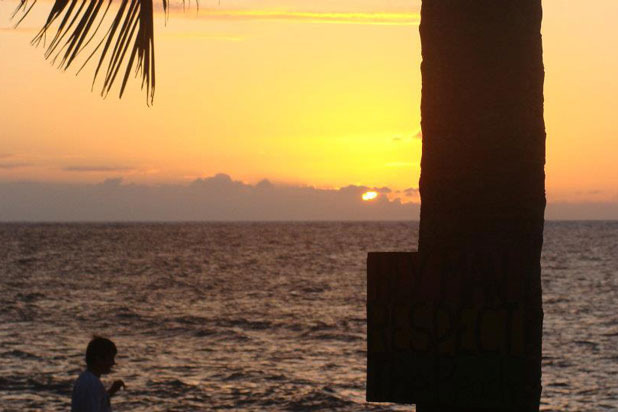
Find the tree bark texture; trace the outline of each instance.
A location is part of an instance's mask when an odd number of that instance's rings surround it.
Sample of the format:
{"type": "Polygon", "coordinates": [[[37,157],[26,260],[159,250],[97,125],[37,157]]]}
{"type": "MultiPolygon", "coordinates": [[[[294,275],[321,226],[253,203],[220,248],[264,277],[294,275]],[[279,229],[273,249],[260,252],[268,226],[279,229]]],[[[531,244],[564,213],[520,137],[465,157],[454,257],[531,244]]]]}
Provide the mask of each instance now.
{"type": "MultiPolygon", "coordinates": [[[[422,0],[420,31],[422,48],[422,133],[423,137],[420,184],[421,208],[419,251],[421,255],[438,251],[442,253],[465,250],[475,254],[512,248],[528,250],[529,261],[521,264],[527,269],[521,274],[526,293],[526,305],[531,311],[525,320],[530,343],[526,349],[528,381],[532,401],[526,410],[538,410],[540,397],[542,320],[540,255],[542,246],[545,202],[544,172],[545,156],[545,129],[543,115],[543,91],[544,71],[542,59],[541,23],[542,11],[540,0],[422,0]]],[[[455,410],[461,409],[441,409],[420,405],[418,411],[455,410]]]]}

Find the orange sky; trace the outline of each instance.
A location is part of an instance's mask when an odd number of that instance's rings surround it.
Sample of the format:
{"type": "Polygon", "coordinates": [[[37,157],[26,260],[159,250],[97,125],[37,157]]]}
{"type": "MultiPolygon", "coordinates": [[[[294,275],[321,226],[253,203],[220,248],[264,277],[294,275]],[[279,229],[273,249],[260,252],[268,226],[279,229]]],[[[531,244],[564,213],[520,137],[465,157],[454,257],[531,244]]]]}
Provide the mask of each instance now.
{"type": "MultiPolygon", "coordinates": [[[[420,42],[418,34],[419,1],[342,0],[310,5],[301,0],[229,1],[200,2],[200,11],[172,12],[166,26],[160,15],[155,25],[157,85],[154,107],[147,107],[137,80],[131,83],[125,97],[118,101],[116,87],[105,101],[90,89],[92,66],[75,78],[75,69],[62,74],[43,59],[43,49],[29,46],[29,41],[44,19],[50,4],[41,1],[19,30],[12,30],[9,17],[16,1],[0,1],[0,125],[0,182],[25,181],[54,182],[99,182],[107,178],[122,177],[126,183],[181,183],[222,172],[250,184],[266,178],[276,182],[333,189],[351,184],[402,189],[418,186],[420,151],[420,42]]],[[[615,103],[618,92],[618,51],[616,47],[618,4],[615,0],[596,0],[593,8],[581,3],[551,0],[544,1],[544,58],[546,67],[547,187],[549,202],[618,202],[618,126],[615,103]]]]}

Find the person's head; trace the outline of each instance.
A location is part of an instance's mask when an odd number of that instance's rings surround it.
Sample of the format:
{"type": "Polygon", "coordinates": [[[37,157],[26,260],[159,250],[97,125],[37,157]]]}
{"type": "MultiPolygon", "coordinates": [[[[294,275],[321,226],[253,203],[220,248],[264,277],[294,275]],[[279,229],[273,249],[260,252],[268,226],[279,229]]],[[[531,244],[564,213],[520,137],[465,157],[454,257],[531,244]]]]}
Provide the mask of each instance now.
{"type": "Polygon", "coordinates": [[[94,336],[87,346],[85,360],[89,369],[100,374],[106,374],[111,372],[111,368],[115,363],[115,357],[117,353],[116,345],[110,340],[102,337],[94,336]]]}

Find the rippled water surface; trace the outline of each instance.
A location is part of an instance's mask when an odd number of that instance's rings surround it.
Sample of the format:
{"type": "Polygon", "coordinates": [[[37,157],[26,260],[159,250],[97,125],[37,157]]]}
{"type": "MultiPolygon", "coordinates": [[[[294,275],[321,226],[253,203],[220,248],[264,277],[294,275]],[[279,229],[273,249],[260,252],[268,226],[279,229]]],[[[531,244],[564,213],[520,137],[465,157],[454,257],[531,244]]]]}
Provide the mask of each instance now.
{"type": "MultiPolygon", "coordinates": [[[[410,251],[416,249],[417,223],[235,223],[226,224],[140,224],[0,225],[0,372],[0,411],[67,410],[72,383],[83,366],[83,353],[90,336],[95,333],[112,337],[119,347],[116,370],[109,378],[123,378],[129,387],[113,399],[114,411],[284,410],[330,410],[349,411],[414,409],[406,406],[365,404],[365,261],[367,251],[410,251]]],[[[543,263],[545,315],[543,378],[543,410],[570,411],[618,410],[618,311],[618,222],[550,222],[546,224],[543,263]]]]}

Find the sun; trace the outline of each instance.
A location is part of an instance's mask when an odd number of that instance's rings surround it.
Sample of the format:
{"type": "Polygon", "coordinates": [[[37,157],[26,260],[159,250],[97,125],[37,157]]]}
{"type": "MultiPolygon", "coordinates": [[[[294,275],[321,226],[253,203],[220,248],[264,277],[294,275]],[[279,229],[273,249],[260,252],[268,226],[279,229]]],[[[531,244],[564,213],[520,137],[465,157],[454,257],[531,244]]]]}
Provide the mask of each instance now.
{"type": "Polygon", "coordinates": [[[365,201],[369,201],[374,199],[377,198],[378,194],[377,192],[373,191],[369,191],[362,194],[362,199],[365,201]]]}

